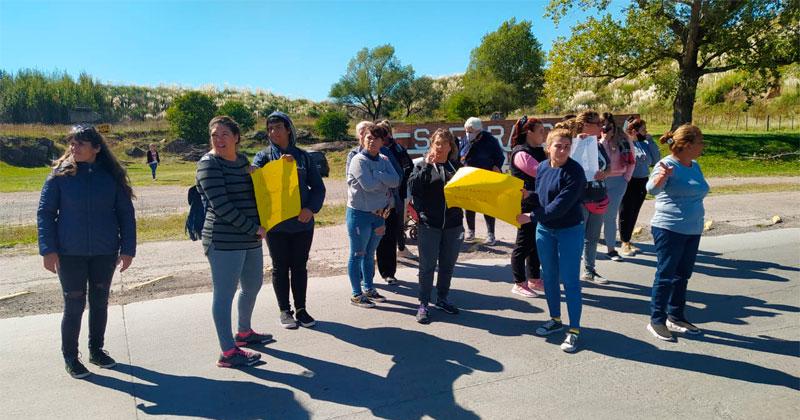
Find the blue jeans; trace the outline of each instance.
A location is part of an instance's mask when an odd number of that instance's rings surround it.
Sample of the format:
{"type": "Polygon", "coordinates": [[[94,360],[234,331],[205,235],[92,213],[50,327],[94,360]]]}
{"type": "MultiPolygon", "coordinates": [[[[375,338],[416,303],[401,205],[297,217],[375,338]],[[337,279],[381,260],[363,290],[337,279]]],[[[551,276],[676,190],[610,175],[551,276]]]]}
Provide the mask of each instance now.
{"type": "Polygon", "coordinates": [[[375,268],[374,263],[375,252],[383,234],[379,234],[375,231],[385,225],[384,218],[373,213],[354,209],[346,207],[346,222],[350,243],[350,255],[348,263],[348,274],[354,296],[362,293],[362,286],[365,291],[373,288],[373,280],[375,268]]]}
{"type": "Polygon", "coordinates": [[[620,205],[627,188],[628,183],[623,176],[613,176],[606,179],[607,193],[609,198],[609,202],[607,210],[603,217],[603,230],[606,245],[611,248],[615,247],[616,243],[617,229],[617,219],[620,205]]]}
{"type": "Polygon", "coordinates": [[[235,347],[231,327],[231,315],[233,298],[237,290],[237,286],[241,281],[241,290],[238,300],[238,331],[245,332],[251,330],[251,317],[258,293],[263,282],[263,260],[262,247],[246,250],[216,250],[212,244],[209,248],[207,256],[210,264],[213,289],[212,304],[212,313],[221,350],[226,351],[235,347]]]}
{"type": "Polygon", "coordinates": [[[604,214],[596,214],[589,212],[583,205],[582,208],[584,216],[585,230],[585,235],[583,241],[583,265],[585,271],[594,271],[597,251],[597,247],[604,218],[604,214]]]}
{"type": "Polygon", "coordinates": [[[557,229],[551,229],[539,224],[536,233],[536,242],[541,264],[541,272],[549,313],[552,318],[560,318],[561,314],[560,307],[561,296],[559,284],[559,279],[563,282],[566,298],[570,327],[576,329],[580,328],[580,320],[582,309],[582,303],[581,288],[579,278],[580,267],[581,247],[584,237],[585,228],[583,224],[579,224],[572,227],[557,229]]]}
{"type": "Polygon", "coordinates": [[[688,281],[693,271],[701,235],[687,235],[656,227],[651,228],[657,255],[657,267],[651,297],[651,322],[655,324],[664,324],[667,318],[677,320],[685,320],[684,314],[688,281]]]}
{"type": "Polygon", "coordinates": [[[157,161],[149,164],[151,170],[152,178],[155,179],[156,177],[156,172],[158,165],[157,161]]]}
{"type": "Polygon", "coordinates": [[[422,305],[427,305],[430,301],[430,295],[432,290],[434,273],[438,261],[437,301],[446,301],[450,288],[453,271],[464,237],[463,225],[443,230],[426,226],[419,224],[418,229],[419,272],[418,277],[420,286],[419,293],[419,300],[422,305]]]}

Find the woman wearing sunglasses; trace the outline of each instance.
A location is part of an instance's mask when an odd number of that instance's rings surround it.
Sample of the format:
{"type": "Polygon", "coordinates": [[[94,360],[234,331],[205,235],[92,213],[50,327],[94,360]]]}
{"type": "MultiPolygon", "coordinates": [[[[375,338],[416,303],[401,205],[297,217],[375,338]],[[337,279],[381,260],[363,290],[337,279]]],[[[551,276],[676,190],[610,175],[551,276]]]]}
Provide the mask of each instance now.
{"type": "Polygon", "coordinates": [[[126,171],[109,149],[103,137],[92,126],[75,126],[67,137],[68,149],[55,163],[43,186],[37,213],[38,225],[39,250],[45,269],[58,275],[64,296],[64,310],[61,325],[62,350],[66,371],[74,378],[85,378],[91,374],[80,360],[78,346],[82,318],[88,294],[89,308],[89,362],[104,368],[112,368],[117,363],[104,349],[104,336],[106,327],[109,292],[115,268],[119,265],[121,273],[129,267],[136,253],[136,224],[132,200],[134,196],[126,171]]]}

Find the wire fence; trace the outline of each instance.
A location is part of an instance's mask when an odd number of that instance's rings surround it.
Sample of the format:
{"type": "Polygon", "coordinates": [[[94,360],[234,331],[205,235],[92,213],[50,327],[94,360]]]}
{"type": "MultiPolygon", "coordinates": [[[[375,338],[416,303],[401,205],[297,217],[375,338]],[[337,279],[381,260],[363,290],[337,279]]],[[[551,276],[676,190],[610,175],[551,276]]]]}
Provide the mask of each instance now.
{"type": "MultiPolygon", "coordinates": [[[[769,131],[800,130],[800,116],[793,114],[782,115],[760,114],[752,114],[744,113],[726,114],[694,114],[694,124],[705,129],[712,129],[732,131],[769,131]]],[[[650,124],[670,126],[672,122],[672,117],[671,113],[655,113],[653,114],[642,114],[642,118],[650,124]]]]}

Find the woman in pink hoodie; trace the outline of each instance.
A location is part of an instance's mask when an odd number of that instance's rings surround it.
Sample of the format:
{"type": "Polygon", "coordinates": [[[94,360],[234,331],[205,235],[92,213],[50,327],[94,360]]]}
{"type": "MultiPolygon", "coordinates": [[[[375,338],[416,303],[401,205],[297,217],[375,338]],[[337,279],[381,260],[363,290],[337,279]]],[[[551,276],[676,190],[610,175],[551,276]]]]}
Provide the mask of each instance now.
{"type": "Polygon", "coordinates": [[[613,261],[622,261],[623,259],[615,249],[617,229],[617,217],[620,204],[627,188],[627,184],[631,178],[635,165],[632,142],[619,130],[612,114],[603,112],[602,120],[602,136],[601,143],[610,159],[609,171],[606,180],[607,192],[609,200],[608,208],[604,216],[603,229],[608,258],[613,261]]]}

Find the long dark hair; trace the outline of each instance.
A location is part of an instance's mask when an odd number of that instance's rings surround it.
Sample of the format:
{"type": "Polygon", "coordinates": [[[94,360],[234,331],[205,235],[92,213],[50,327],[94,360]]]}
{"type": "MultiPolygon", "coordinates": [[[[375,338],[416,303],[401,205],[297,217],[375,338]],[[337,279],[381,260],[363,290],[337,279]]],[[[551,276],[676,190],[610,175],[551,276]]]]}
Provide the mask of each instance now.
{"type": "Polygon", "coordinates": [[[512,147],[522,144],[526,143],[526,136],[528,131],[534,131],[537,125],[543,125],[542,121],[536,118],[524,116],[515,123],[515,131],[514,136],[512,139],[512,147]]]}
{"type": "MultiPolygon", "coordinates": [[[[95,149],[99,148],[95,163],[109,172],[118,184],[130,198],[135,198],[127,172],[116,157],[110,150],[103,136],[92,125],[75,125],[65,139],[68,144],[73,140],[78,142],[89,143],[95,149]]],[[[54,162],[53,171],[53,176],[74,176],[77,172],[77,165],[71,150],[68,146],[67,149],[61,157],[54,162]]]]}

